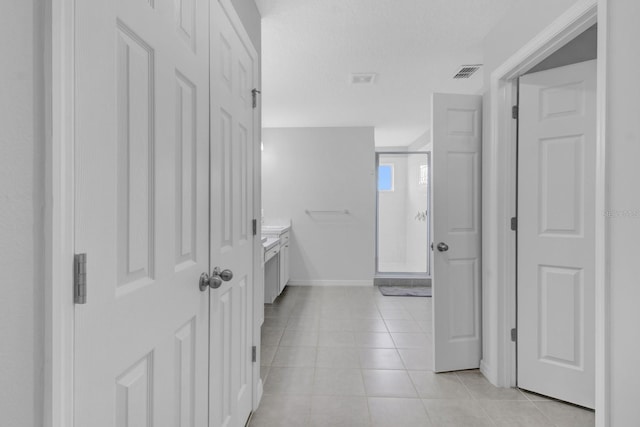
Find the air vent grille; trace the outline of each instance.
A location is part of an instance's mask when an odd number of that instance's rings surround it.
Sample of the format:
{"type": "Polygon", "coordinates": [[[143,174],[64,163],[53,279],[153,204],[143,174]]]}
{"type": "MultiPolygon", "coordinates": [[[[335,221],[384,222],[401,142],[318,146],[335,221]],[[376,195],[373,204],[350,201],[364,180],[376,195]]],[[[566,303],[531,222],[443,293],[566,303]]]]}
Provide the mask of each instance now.
{"type": "Polygon", "coordinates": [[[475,64],[473,65],[462,65],[456,73],[453,78],[456,79],[467,79],[469,78],[481,68],[481,64],[475,64]]]}
{"type": "Polygon", "coordinates": [[[350,76],[350,83],[354,85],[371,85],[375,83],[376,77],[376,73],[352,73],[350,76]]]}

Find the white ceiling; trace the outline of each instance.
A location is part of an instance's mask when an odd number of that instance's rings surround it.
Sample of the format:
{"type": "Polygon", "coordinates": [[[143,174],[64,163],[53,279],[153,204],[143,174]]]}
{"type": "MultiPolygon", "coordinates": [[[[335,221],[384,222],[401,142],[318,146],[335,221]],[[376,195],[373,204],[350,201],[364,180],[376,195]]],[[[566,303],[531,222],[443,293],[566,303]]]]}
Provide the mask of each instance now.
{"type": "Polygon", "coordinates": [[[460,65],[482,63],[481,43],[484,37],[506,12],[513,0],[255,0],[262,16],[263,127],[276,127],[375,126],[376,146],[400,146],[409,144],[429,129],[430,111],[430,96],[431,92],[477,93],[482,87],[482,72],[467,80],[452,80],[453,76],[460,65]],[[375,72],[377,77],[374,85],[350,85],[350,73],[375,72]]]}

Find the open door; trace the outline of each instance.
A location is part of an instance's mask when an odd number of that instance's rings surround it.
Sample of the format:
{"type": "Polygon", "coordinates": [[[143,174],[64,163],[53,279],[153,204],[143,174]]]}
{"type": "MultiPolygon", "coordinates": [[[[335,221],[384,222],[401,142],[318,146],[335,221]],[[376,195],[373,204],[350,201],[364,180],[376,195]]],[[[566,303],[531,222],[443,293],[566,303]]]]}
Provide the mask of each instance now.
{"type": "Polygon", "coordinates": [[[478,368],[481,357],[481,289],[480,285],[481,259],[481,174],[482,96],[443,94],[434,94],[432,100],[432,182],[433,278],[434,371],[439,372],[478,368]]]}
{"type": "Polygon", "coordinates": [[[253,346],[254,244],[256,237],[253,233],[252,221],[253,217],[255,132],[260,132],[254,125],[252,91],[257,79],[255,74],[257,55],[246,43],[229,16],[236,12],[227,9],[228,2],[212,1],[211,6],[211,119],[211,228],[210,251],[212,268],[221,270],[211,292],[210,337],[210,427],[244,427],[253,407],[253,346]]]}
{"type": "Polygon", "coordinates": [[[593,409],[595,400],[595,211],[596,103],[596,60],[529,74],[520,78],[520,90],[518,210],[518,387],[593,409]]]}
{"type": "Polygon", "coordinates": [[[209,269],[209,182],[209,147],[208,0],[183,1],[181,10],[168,2],[82,0],[75,3],[75,168],[75,252],[86,253],[86,304],[79,297],[75,308],[74,353],[74,425],[96,427],[170,425],[179,426],[204,426],[208,421],[208,346],[209,290],[199,288],[199,275],[209,269]]]}

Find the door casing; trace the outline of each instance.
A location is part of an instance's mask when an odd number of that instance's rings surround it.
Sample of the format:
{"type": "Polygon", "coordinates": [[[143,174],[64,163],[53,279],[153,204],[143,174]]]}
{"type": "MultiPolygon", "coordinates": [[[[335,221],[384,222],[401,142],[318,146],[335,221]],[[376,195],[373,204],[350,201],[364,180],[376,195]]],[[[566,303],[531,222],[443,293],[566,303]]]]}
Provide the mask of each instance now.
{"type": "MultiPolygon", "coordinates": [[[[74,404],[73,400],[74,364],[74,307],[70,285],[73,281],[72,270],[74,251],[74,147],[75,105],[74,101],[75,65],[75,0],[52,0],[45,3],[43,21],[45,25],[44,62],[45,88],[45,125],[50,131],[46,133],[45,172],[45,277],[50,277],[50,286],[45,286],[44,307],[44,393],[43,400],[44,426],[49,427],[64,427],[73,426],[74,404]]],[[[258,218],[260,202],[260,176],[261,104],[258,100],[253,119],[255,128],[253,144],[254,154],[254,218],[258,218]]],[[[247,48],[260,57],[230,0],[218,0],[226,12],[232,24],[236,28],[247,48]]],[[[257,408],[262,392],[262,384],[259,373],[259,358],[254,365],[254,377],[259,379],[253,390],[253,409],[257,408]]],[[[263,318],[256,302],[254,321],[254,342],[259,344],[261,323],[263,318]]],[[[254,261],[255,292],[260,292],[262,264],[254,261]]],[[[254,239],[254,260],[260,260],[262,247],[258,239],[254,239]]],[[[254,75],[259,83],[260,68],[258,60],[254,66],[254,75]]],[[[254,302],[263,300],[261,295],[254,295],[254,302]]]]}
{"type": "MultiPolygon", "coordinates": [[[[489,112],[489,137],[486,142],[484,158],[494,162],[486,168],[483,186],[483,195],[491,194],[483,198],[483,270],[495,271],[494,295],[483,294],[494,311],[483,309],[485,325],[497,325],[491,332],[494,337],[488,341],[485,333],[484,348],[497,356],[491,366],[482,361],[480,369],[491,382],[501,387],[512,387],[516,385],[516,359],[515,344],[511,340],[510,330],[516,326],[516,255],[515,235],[508,226],[508,220],[516,215],[516,155],[517,125],[511,117],[511,106],[517,104],[517,78],[532,68],[592,25],[598,23],[597,109],[596,164],[596,227],[595,234],[596,252],[595,273],[596,305],[596,425],[603,427],[609,424],[609,364],[607,352],[607,344],[609,322],[606,253],[605,194],[606,176],[605,159],[606,151],[606,90],[607,0],[580,0],[491,73],[489,91],[490,95],[489,112]]],[[[486,288],[488,281],[483,281],[486,288]]]]}

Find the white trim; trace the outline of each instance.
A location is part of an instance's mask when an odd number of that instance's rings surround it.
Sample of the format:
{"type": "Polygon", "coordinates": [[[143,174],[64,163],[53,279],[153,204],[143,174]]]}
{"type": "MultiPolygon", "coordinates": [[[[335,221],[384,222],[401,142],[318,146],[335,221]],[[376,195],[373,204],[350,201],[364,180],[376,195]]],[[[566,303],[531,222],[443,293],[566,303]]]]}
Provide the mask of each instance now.
{"type": "Polygon", "coordinates": [[[367,286],[374,287],[373,280],[290,280],[286,286],[318,286],[329,287],[352,286],[356,286],[365,287],[367,286]]]}
{"type": "Polygon", "coordinates": [[[598,21],[598,93],[596,175],[596,370],[596,420],[599,427],[608,426],[608,361],[607,352],[608,294],[606,286],[606,227],[604,215],[606,175],[605,155],[606,93],[606,0],[580,0],[493,72],[490,77],[490,138],[487,142],[488,155],[493,168],[489,170],[487,182],[488,195],[485,199],[488,217],[486,221],[484,237],[486,246],[485,269],[495,272],[496,294],[490,296],[496,305],[498,313],[496,332],[496,370],[492,370],[486,363],[481,362],[481,369],[490,381],[499,386],[508,387],[515,385],[516,361],[514,347],[508,332],[515,324],[515,252],[514,239],[508,225],[508,218],[513,216],[515,208],[515,155],[512,142],[515,130],[509,111],[515,100],[514,94],[515,78],[527,71],[598,21]]]}
{"type": "Polygon", "coordinates": [[[71,293],[74,231],[74,162],[73,157],[74,135],[74,75],[75,2],[71,0],[52,0],[50,13],[51,33],[45,36],[51,42],[47,52],[51,55],[46,65],[46,71],[49,76],[45,90],[50,96],[48,132],[46,167],[47,171],[47,221],[48,225],[46,251],[47,269],[51,278],[51,286],[46,286],[45,305],[45,362],[44,425],[48,427],[73,427],[73,361],[74,307],[71,293]]]}
{"type": "Polygon", "coordinates": [[[610,387],[609,330],[610,324],[609,309],[609,298],[607,253],[609,248],[609,244],[607,236],[607,223],[604,213],[606,209],[606,186],[607,182],[606,157],[607,85],[608,7],[608,0],[598,0],[598,29],[597,96],[597,116],[596,163],[596,190],[595,203],[596,215],[595,244],[596,248],[595,261],[595,293],[596,307],[595,314],[596,322],[595,326],[596,336],[596,426],[605,427],[610,425],[610,387]]]}

